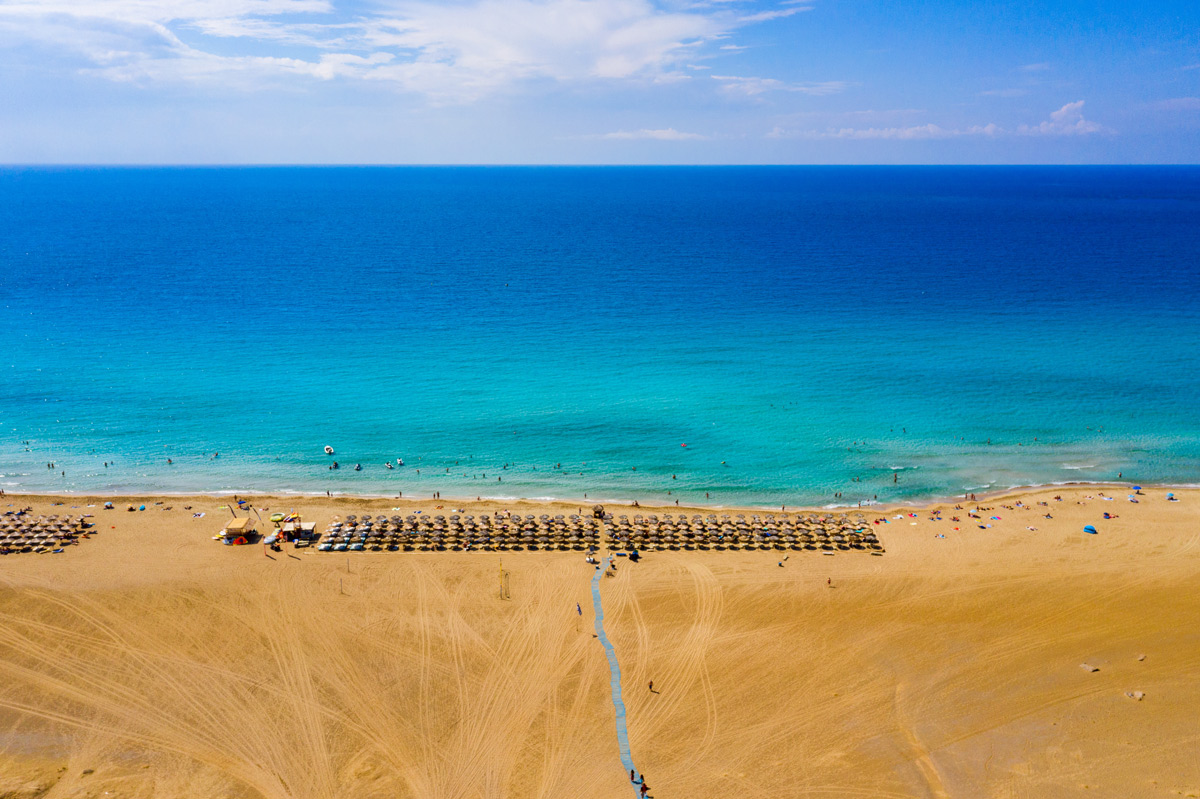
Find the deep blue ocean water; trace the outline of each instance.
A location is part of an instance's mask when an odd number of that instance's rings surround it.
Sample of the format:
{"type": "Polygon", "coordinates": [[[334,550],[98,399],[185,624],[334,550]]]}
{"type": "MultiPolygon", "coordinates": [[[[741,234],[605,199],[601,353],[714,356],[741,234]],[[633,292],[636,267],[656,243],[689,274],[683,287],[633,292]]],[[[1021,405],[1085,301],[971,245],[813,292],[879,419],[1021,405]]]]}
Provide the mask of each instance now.
{"type": "Polygon", "coordinates": [[[2,169],[0,183],[0,487],[23,491],[330,491],[362,494],[652,499],[719,504],[822,504],[941,496],[1013,485],[1073,481],[1200,482],[1200,169],[1167,167],[727,168],[436,168],[2,169]]]}

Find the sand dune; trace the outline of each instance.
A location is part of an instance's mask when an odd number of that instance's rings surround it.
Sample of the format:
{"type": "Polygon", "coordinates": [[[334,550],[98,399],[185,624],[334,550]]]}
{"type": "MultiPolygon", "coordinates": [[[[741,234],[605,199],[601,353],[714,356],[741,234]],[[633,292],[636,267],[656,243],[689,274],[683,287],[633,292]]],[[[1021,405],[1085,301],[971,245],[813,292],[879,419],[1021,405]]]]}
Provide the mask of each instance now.
{"type": "MultiPolygon", "coordinates": [[[[609,632],[622,666],[632,754],[656,797],[957,797],[1200,796],[1195,717],[1200,707],[1200,492],[1147,492],[1138,504],[1100,500],[1097,488],[1074,488],[987,500],[984,517],[931,520],[928,508],[877,527],[887,555],[798,553],[738,552],[658,552],[600,582],[609,632]]],[[[173,510],[99,511],[99,534],[60,555],[19,555],[0,558],[0,796],[251,797],[611,797],[635,795],[618,759],[607,663],[592,630],[590,566],[576,553],[505,553],[512,600],[499,599],[500,555],[479,553],[264,553],[261,547],[221,547],[208,538],[221,524],[220,498],[163,499],[173,510]]],[[[296,507],[319,524],[358,508],[390,510],[397,502],[259,498],[261,507],[296,507]]],[[[50,513],[52,498],[8,498],[50,513]]]]}

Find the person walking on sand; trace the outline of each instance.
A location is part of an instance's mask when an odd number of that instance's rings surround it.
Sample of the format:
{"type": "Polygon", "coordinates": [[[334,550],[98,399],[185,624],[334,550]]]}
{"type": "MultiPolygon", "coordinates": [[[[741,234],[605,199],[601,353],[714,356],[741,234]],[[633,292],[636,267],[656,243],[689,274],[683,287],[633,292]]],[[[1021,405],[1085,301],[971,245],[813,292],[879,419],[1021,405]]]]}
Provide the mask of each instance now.
{"type": "Polygon", "coordinates": [[[649,680],[648,687],[650,692],[654,693],[654,684],[652,679],[650,682],[649,680]]]}

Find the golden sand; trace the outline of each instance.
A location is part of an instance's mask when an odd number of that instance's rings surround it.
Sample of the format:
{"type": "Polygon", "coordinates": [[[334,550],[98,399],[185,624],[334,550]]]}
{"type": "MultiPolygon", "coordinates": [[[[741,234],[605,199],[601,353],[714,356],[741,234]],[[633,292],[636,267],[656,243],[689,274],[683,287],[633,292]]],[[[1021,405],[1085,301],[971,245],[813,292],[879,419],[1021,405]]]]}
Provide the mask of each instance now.
{"type": "MultiPolygon", "coordinates": [[[[661,552],[619,566],[615,578],[601,580],[607,630],[622,665],[632,754],[656,797],[1167,797],[1200,795],[1200,492],[1154,489],[1130,504],[1126,489],[1089,487],[1031,491],[987,500],[979,521],[945,503],[907,512],[866,510],[888,552],[881,558],[862,552],[661,552]]],[[[422,797],[630,797],[635,795],[619,762],[607,663],[592,630],[590,567],[579,553],[335,553],[220,546],[210,539],[229,515],[220,497],[137,498],[147,512],[101,511],[102,498],[7,497],[40,513],[95,513],[98,534],[64,553],[0,557],[0,797],[422,797]],[[510,575],[511,601],[498,598],[500,558],[510,575]]],[[[256,497],[256,507],[300,511],[320,529],[337,514],[435,508],[434,503],[256,497]]],[[[575,512],[579,505],[508,505],[515,512],[575,512]]],[[[475,514],[501,505],[458,505],[475,514]]],[[[648,512],[709,512],[671,507],[648,512]]]]}

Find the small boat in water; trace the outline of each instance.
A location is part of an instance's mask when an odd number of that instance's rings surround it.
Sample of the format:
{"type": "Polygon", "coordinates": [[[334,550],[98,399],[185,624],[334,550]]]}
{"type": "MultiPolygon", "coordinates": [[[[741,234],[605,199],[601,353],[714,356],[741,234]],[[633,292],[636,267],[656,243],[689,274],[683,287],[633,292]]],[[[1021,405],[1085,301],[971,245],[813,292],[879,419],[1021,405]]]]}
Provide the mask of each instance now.
{"type": "Polygon", "coordinates": [[[335,450],[331,447],[333,446],[325,445],[324,450],[325,454],[329,455],[333,455],[335,450]]]}
{"type": "Polygon", "coordinates": [[[400,466],[404,466],[404,461],[401,457],[396,459],[396,464],[400,466]]]}
{"type": "Polygon", "coordinates": [[[395,468],[391,462],[385,462],[385,467],[390,470],[395,468]]]}

